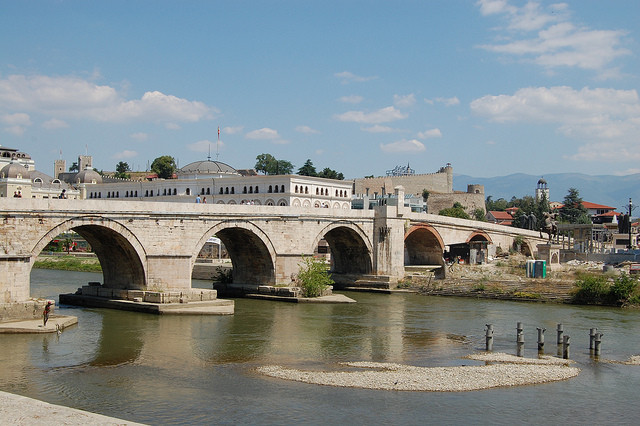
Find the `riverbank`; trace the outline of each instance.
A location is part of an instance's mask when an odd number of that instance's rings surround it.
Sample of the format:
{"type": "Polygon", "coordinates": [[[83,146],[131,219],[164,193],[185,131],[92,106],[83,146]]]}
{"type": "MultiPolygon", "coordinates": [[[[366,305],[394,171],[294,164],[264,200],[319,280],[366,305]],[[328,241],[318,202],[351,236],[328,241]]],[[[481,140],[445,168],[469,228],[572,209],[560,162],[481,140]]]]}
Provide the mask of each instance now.
{"type": "Polygon", "coordinates": [[[0,418],[3,424],[9,424],[19,426],[50,425],[54,424],[65,425],[85,425],[89,424],[94,425],[142,425],[137,423],[58,405],[48,403],[38,400],[22,396],[0,391],[0,418]]]}

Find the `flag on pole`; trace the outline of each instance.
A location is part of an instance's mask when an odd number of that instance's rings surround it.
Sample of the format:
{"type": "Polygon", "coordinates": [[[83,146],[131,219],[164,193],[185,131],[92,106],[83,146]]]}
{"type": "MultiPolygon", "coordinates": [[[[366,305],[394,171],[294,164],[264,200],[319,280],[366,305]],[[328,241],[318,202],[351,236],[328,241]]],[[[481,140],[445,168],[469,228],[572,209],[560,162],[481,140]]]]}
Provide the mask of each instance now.
{"type": "Polygon", "coordinates": [[[220,138],[220,127],[218,127],[218,141],[220,138]]]}

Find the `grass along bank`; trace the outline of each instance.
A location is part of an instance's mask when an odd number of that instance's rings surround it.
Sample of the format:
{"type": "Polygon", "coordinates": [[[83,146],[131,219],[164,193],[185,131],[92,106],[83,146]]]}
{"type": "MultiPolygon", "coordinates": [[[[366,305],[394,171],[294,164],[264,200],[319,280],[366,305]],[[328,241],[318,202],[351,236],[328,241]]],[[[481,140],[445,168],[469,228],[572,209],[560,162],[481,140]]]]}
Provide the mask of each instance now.
{"type": "Polygon", "coordinates": [[[101,266],[98,259],[95,257],[77,257],[73,255],[67,255],[63,256],[39,256],[32,267],[42,269],[49,269],[88,272],[102,272],[101,266]]]}

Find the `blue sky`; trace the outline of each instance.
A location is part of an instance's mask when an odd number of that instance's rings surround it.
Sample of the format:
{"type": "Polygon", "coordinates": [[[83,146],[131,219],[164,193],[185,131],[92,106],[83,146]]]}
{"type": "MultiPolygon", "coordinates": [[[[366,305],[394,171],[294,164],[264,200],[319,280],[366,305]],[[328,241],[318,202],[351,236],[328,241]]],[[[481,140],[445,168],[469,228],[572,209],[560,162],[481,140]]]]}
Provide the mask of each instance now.
{"type": "Polygon", "coordinates": [[[52,174],[53,160],[62,156],[69,164],[86,152],[94,157],[95,168],[112,171],[120,160],[128,162],[136,170],[143,170],[159,155],[172,155],[181,166],[211,156],[238,168],[253,168],[257,154],[268,153],[293,163],[297,170],[309,158],[319,170],[328,166],[350,178],[384,174],[386,170],[409,163],[418,173],[430,173],[451,162],[456,173],[485,177],[521,172],[537,175],[565,172],[623,175],[640,172],[639,34],[640,2],[586,0],[562,2],[498,0],[464,1],[311,1],[67,1],[7,1],[0,3],[0,144],[31,153],[39,170],[52,174]]]}

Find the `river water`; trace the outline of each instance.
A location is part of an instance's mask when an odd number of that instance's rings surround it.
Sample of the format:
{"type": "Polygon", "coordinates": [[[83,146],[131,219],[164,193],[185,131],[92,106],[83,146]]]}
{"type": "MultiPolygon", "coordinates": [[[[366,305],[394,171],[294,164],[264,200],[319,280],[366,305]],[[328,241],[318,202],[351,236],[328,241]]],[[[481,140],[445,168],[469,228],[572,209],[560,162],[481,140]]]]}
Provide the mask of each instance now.
{"type": "MultiPolygon", "coordinates": [[[[640,312],[633,310],[424,296],[345,293],[359,303],[344,305],[293,304],[236,298],[234,316],[160,316],[103,309],[57,307],[56,313],[78,316],[79,324],[66,329],[61,335],[0,335],[0,390],[115,417],[150,424],[341,424],[517,424],[636,424],[639,416],[640,366],[610,363],[603,360],[623,361],[640,353],[640,312]],[[549,384],[454,393],[386,391],[328,387],[280,380],[259,375],[256,368],[267,363],[307,369],[337,369],[340,361],[392,362],[421,366],[478,365],[461,357],[484,349],[484,324],[492,323],[495,331],[494,352],[516,353],[516,322],[525,324],[525,357],[537,356],[537,327],[546,327],[546,354],[557,355],[555,325],[562,322],[566,334],[571,336],[571,357],[582,370],[577,378],[549,384]],[[600,361],[590,358],[588,333],[592,326],[604,333],[600,361]]],[[[31,296],[57,298],[57,294],[70,292],[89,281],[101,281],[101,274],[41,270],[33,269],[31,296]]],[[[194,282],[194,286],[211,288],[208,282],[194,282]]]]}

